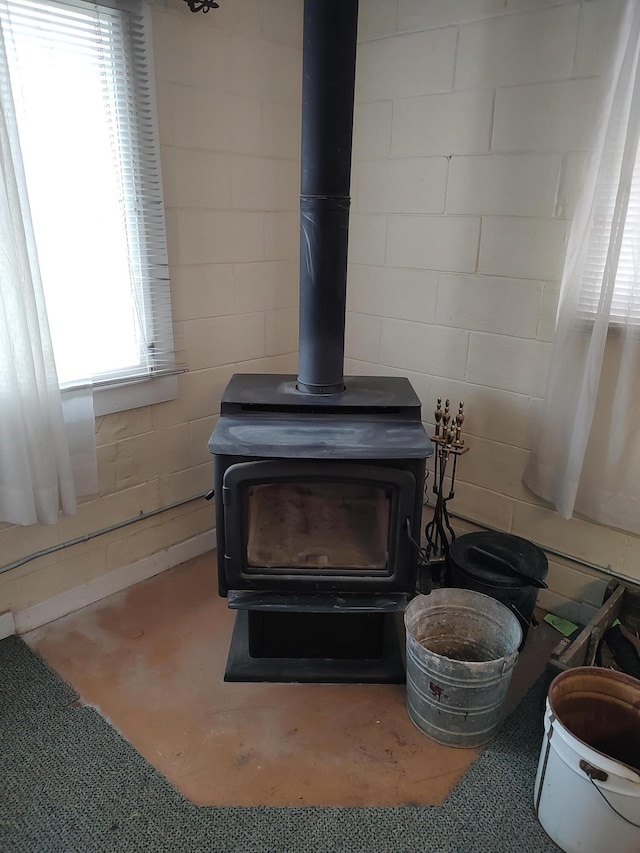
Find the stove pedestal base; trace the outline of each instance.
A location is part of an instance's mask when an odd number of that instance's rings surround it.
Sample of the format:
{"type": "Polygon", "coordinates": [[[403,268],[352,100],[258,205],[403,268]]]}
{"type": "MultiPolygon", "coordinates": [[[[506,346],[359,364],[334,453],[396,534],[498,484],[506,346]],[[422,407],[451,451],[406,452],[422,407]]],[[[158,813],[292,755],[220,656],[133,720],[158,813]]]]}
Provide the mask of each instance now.
{"type": "Polygon", "coordinates": [[[302,611],[280,612],[237,610],[224,680],[234,682],[374,683],[405,683],[401,615],[395,612],[377,613],[311,613],[302,611]]]}

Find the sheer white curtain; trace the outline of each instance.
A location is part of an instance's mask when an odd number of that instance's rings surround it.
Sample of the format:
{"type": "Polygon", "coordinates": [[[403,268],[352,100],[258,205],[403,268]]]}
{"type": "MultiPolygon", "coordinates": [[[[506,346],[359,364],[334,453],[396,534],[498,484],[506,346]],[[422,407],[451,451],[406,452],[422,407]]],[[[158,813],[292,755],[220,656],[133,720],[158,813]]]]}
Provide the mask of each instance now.
{"type": "Polygon", "coordinates": [[[59,509],[68,514],[76,513],[76,495],[97,492],[93,407],[90,389],[74,391],[62,402],[54,361],[32,228],[13,105],[3,32],[0,23],[0,521],[18,524],[57,523],[59,509]]]}
{"type": "Polygon", "coordinates": [[[602,105],[582,192],[571,228],[561,290],[551,366],[536,439],[523,480],[536,494],[553,503],[566,519],[576,511],[596,521],[640,534],[640,159],[637,154],[640,135],[640,2],[627,0],[623,5],[617,42],[605,82],[602,105]]]}

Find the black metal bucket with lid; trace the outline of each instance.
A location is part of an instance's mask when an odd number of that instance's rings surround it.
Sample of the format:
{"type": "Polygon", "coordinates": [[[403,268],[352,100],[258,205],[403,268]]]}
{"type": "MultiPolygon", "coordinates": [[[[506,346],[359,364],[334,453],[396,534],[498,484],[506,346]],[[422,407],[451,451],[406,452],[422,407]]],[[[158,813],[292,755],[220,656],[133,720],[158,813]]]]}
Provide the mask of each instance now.
{"type": "Polygon", "coordinates": [[[523,633],[521,648],[526,639],[528,629],[532,623],[534,609],[539,589],[548,587],[544,580],[548,571],[548,561],[543,551],[531,542],[511,534],[495,532],[480,532],[462,535],[452,542],[448,554],[448,585],[452,587],[470,589],[493,597],[511,609],[519,620],[523,633]]]}

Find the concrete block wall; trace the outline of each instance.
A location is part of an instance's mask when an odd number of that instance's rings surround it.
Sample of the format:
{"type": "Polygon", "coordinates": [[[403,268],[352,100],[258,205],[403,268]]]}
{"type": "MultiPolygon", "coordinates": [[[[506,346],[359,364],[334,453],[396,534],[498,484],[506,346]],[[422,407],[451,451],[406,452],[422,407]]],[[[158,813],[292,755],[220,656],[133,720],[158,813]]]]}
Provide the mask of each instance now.
{"type": "MultiPolygon", "coordinates": [[[[430,423],[437,396],[466,404],[465,434],[471,451],[460,460],[453,510],[482,524],[514,533],[617,574],[640,580],[639,538],[577,518],[567,522],[525,488],[521,478],[549,361],[566,240],[584,165],[605,51],[611,39],[619,4],[614,0],[429,0],[362,0],[360,14],[354,139],[353,202],[348,293],[347,372],[409,375],[421,397],[425,420],[430,423]]],[[[577,599],[582,576],[585,602],[594,603],[593,573],[556,557],[550,575],[556,601],[577,599]]]]}
{"type": "MultiPolygon", "coordinates": [[[[212,462],[206,446],[216,420],[221,392],[233,372],[295,372],[297,339],[298,224],[302,3],[297,0],[231,0],[205,15],[191,13],[183,0],[172,0],[153,9],[156,80],[176,346],[189,371],[179,376],[176,400],[96,418],[100,493],[82,501],[76,516],[61,516],[58,524],[28,527],[0,526],[0,566],[182,500],[204,494],[212,485],[212,462]]],[[[0,610],[26,614],[17,624],[30,625],[48,612],[42,602],[54,601],[53,616],[80,599],[72,590],[87,586],[105,591],[126,583],[127,566],[146,561],[148,573],[168,564],[163,552],[187,541],[211,542],[214,506],[201,498],[153,517],[37,559],[0,576],[0,610]]]]}

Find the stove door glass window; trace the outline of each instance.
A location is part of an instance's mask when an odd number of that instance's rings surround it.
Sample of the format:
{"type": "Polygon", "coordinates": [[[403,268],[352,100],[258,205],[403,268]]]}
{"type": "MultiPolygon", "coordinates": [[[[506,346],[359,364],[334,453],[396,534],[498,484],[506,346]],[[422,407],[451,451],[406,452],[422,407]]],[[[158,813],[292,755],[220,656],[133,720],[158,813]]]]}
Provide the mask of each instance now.
{"type": "Polygon", "coordinates": [[[389,533],[392,490],[377,484],[311,481],[305,482],[280,482],[250,485],[247,494],[248,529],[247,546],[247,570],[268,568],[307,571],[312,570],[327,571],[344,569],[370,571],[383,571],[387,569],[389,553],[389,533]]]}

